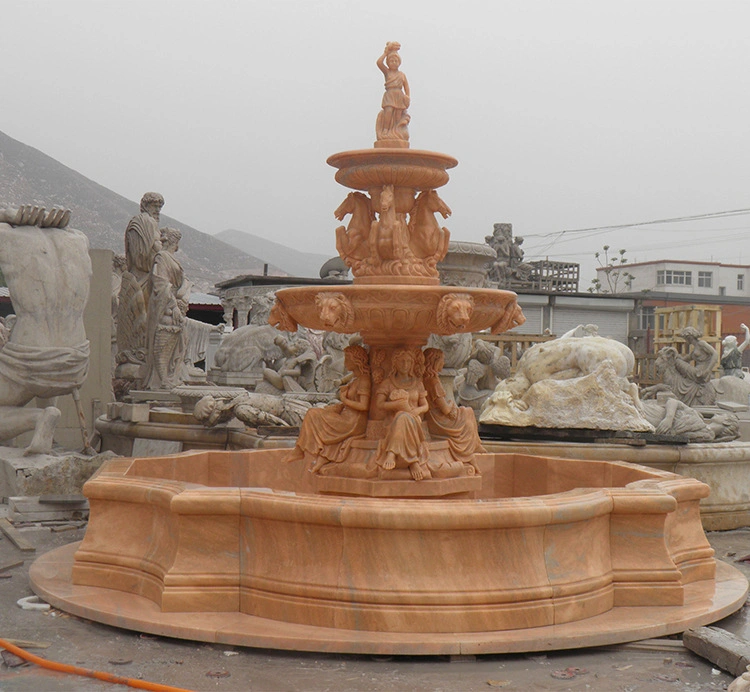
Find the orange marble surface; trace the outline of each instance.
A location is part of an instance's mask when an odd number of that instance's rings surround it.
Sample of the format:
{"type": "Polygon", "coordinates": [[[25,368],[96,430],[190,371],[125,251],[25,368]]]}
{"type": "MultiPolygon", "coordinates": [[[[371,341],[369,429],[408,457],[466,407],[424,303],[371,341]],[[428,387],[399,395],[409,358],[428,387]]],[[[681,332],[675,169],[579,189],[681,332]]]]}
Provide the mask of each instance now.
{"type": "Polygon", "coordinates": [[[164,612],[243,612],[253,617],[315,627],[377,632],[466,633],[546,627],[598,617],[619,606],[684,607],[692,584],[714,585],[716,562],[700,525],[698,502],[709,490],[697,480],[630,464],[483,453],[477,457],[484,482],[475,499],[392,499],[315,495],[315,478],[298,463],[284,463],[285,449],[251,452],[195,452],[172,457],[111,461],[83,488],[92,509],[88,532],[76,554],[71,578],[78,587],[105,587],[147,598],[164,612]]]}
{"type": "Polygon", "coordinates": [[[489,632],[445,633],[376,632],[315,627],[260,618],[237,612],[162,612],[154,602],[144,597],[105,588],[73,585],[71,581],[72,562],[78,544],[72,544],[41,556],[31,567],[30,578],[33,591],[54,606],[75,615],[113,626],[164,636],[235,645],[303,651],[335,652],[361,654],[440,655],[464,655],[555,650],[605,645],[672,634],[719,620],[741,607],[748,594],[747,580],[734,568],[722,562],[717,562],[716,579],[695,582],[685,587],[685,600],[683,606],[616,607],[600,615],[577,621],[540,627],[489,632]]]}

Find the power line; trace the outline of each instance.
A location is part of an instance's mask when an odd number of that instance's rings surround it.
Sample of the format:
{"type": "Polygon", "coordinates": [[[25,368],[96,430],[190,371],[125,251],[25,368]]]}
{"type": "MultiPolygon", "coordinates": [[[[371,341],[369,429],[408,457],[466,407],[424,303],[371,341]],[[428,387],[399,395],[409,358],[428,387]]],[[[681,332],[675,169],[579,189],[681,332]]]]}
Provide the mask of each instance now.
{"type": "Polygon", "coordinates": [[[548,237],[556,235],[579,233],[586,233],[622,229],[648,225],[710,219],[744,215],[750,213],[750,208],[744,209],[731,210],[704,214],[653,220],[641,222],[575,229],[569,229],[540,234],[524,234],[524,237],[548,237]]]}
{"type": "MultiPolygon", "coordinates": [[[[734,241],[744,239],[747,235],[749,229],[745,227],[740,229],[725,229],[728,230],[739,230],[742,232],[736,233],[732,233],[720,236],[713,235],[709,238],[701,240],[691,240],[690,247],[734,241]]],[[[529,248],[527,254],[533,257],[538,257],[543,256],[547,257],[551,256],[555,257],[564,256],[568,257],[573,256],[590,256],[590,252],[566,253],[551,255],[544,251],[552,246],[548,243],[541,250],[537,250],[533,247],[529,248]]],[[[627,250],[629,254],[672,248],[675,244],[672,242],[644,246],[628,247],[627,250]]],[[[560,244],[575,239],[560,240],[560,244]]]]}

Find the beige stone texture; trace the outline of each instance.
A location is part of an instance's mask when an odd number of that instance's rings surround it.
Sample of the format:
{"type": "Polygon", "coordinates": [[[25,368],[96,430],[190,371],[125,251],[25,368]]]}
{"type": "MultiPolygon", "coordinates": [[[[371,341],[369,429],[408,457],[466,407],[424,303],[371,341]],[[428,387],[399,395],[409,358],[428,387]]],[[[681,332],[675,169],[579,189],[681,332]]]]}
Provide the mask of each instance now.
{"type": "MultiPolygon", "coordinates": [[[[89,435],[94,432],[94,421],[105,410],[108,403],[113,401],[111,359],[111,298],[109,293],[111,282],[112,250],[92,249],[89,253],[92,264],[91,288],[83,317],[85,332],[90,344],[89,368],[86,379],[80,390],[81,402],[86,420],[86,428],[89,435]]],[[[61,396],[56,403],[62,414],[55,433],[55,441],[67,449],[81,449],[83,444],[78,416],[72,396],[61,396]]]]}

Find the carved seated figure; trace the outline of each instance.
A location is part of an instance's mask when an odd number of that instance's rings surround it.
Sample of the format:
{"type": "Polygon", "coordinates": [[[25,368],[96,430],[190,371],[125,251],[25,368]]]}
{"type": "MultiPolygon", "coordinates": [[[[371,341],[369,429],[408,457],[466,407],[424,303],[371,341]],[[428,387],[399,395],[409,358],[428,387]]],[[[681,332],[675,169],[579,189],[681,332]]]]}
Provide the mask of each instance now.
{"type": "Polygon", "coordinates": [[[371,386],[368,352],[361,345],[351,345],[345,349],[345,367],[352,372],[352,377],[344,382],[339,391],[340,402],[323,408],[314,408],[309,410],[302,424],[297,442],[287,461],[311,460],[311,471],[316,472],[329,463],[339,463],[345,461],[352,441],[364,437],[367,427],[367,415],[369,407],[371,386]]]}
{"type": "Polygon", "coordinates": [[[422,425],[422,418],[428,411],[427,393],[422,382],[423,366],[423,353],[420,349],[412,350],[404,348],[395,350],[392,357],[390,374],[378,385],[375,395],[373,417],[384,419],[386,430],[384,438],[380,440],[374,462],[385,471],[401,468],[408,468],[413,480],[429,479],[431,474],[427,464],[429,453],[425,434],[422,425]]]}
{"type": "MultiPolygon", "coordinates": [[[[474,455],[485,451],[481,444],[474,412],[471,408],[457,406],[455,402],[448,399],[439,377],[444,365],[444,354],[440,349],[428,348],[425,352],[425,368],[424,381],[429,409],[425,416],[428,430],[433,439],[444,439],[448,441],[450,455],[456,462],[471,464],[474,471],[478,471],[474,465],[474,455]]],[[[433,476],[440,477],[439,469],[431,469],[433,476]]]]}
{"type": "Polygon", "coordinates": [[[300,340],[291,341],[279,334],[274,341],[284,355],[275,361],[273,368],[263,368],[263,381],[256,386],[256,391],[273,394],[281,394],[285,392],[305,392],[314,390],[314,376],[317,363],[317,357],[309,344],[306,340],[300,340]]]}
{"type": "Polygon", "coordinates": [[[699,344],[696,364],[691,363],[689,359],[695,357],[695,348],[682,357],[674,347],[668,346],[661,349],[658,354],[655,364],[656,375],[662,379],[662,383],[644,389],[644,397],[650,397],[660,391],[669,390],[679,399],[688,406],[701,405],[713,405],[716,400],[716,390],[711,380],[711,372],[717,360],[717,354],[710,345],[696,337],[695,342],[699,344]]]}
{"type": "Polygon", "coordinates": [[[675,392],[687,405],[701,404],[710,405],[715,402],[715,396],[709,384],[712,377],[712,371],[718,360],[718,354],[708,343],[700,338],[701,334],[695,329],[687,326],[680,334],[689,347],[688,353],[683,355],[678,354],[674,362],[674,367],[682,379],[679,393],[675,392]]]}
{"type": "Polygon", "coordinates": [[[471,408],[477,414],[480,412],[485,402],[493,393],[493,389],[487,388],[481,388],[480,383],[486,372],[485,366],[477,360],[472,358],[467,364],[465,373],[458,376],[455,382],[455,392],[457,402],[462,406],[471,408]]]}

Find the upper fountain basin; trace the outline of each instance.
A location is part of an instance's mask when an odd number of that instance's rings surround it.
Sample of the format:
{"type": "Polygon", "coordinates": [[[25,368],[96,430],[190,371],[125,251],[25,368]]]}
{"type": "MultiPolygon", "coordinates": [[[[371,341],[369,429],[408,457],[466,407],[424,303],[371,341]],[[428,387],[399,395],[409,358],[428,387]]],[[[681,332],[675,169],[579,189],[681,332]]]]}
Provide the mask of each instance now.
{"type": "Polygon", "coordinates": [[[339,169],[335,176],[336,181],[349,188],[365,191],[385,185],[391,185],[419,190],[431,190],[445,185],[450,180],[446,170],[457,165],[457,159],[445,154],[421,150],[404,149],[372,148],[374,149],[356,150],[337,153],[327,159],[328,164],[339,169]]]}

